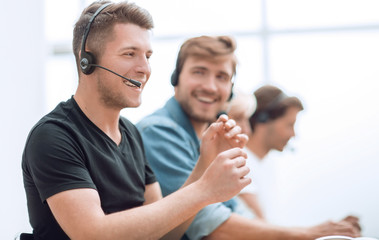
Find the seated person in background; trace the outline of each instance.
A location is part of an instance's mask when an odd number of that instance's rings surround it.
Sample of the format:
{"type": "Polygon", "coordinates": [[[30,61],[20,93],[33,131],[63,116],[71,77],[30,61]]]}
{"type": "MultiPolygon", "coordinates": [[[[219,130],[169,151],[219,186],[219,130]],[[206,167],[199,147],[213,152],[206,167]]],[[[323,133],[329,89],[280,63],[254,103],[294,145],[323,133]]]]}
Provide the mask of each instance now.
{"type": "MultiPolygon", "coordinates": [[[[226,104],[225,109],[230,118],[234,119],[238,125],[242,127],[242,132],[248,135],[249,139],[245,149],[248,155],[248,160],[247,164],[251,171],[248,176],[253,180],[251,184],[244,188],[238,196],[254,214],[257,219],[265,220],[263,211],[259,202],[259,191],[265,191],[257,186],[263,180],[258,177],[265,173],[258,172],[261,170],[260,165],[269,151],[273,150],[282,151],[288,142],[295,134],[294,127],[298,113],[303,110],[303,106],[300,100],[296,97],[288,96],[281,90],[275,86],[265,85],[256,90],[253,94],[248,94],[241,92],[236,93],[231,101],[226,104]],[[251,106],[255,106],[255,112],[251,111],[251,106]]],[[[338,225],[350,225],[350,228],[360,229],[358,223],[358,218],[349,216],[337,223],[327,222],[317,226],[309,228],[308,233],[319,231],[325,235],[338,234],[344,234],[336,230],[338,225]]]]}
{"type": "MultiPolygon", "coordinates": [[[[146,156],[160,183],[163,195],[169,195],[181,187],[197,163],[199,155],[200,137],[209,124],[214,121],[231,95],[236,67],[236,57],[234,53],[236,44],[232,37],[225,36],[202,36],[189,39],[183,43],[179,51],[175,69],[170,82],[175,88],[174,96],[160,109],[140,121],[137,126],[144,140],[146,156]]],[[[351,222],[345,221],[307,228],[289,228],[277,226],[255,219],[248,218],[243,212],[239,211],[239,204],[232,199],[227,202],[213,204],[206,207],[199,212],[188,229],[183,239],[241,239],[312,240],[318,237],[333,234],[359,236],[359,230],[353,227],[351,222]]]]}
{"type": "Polygon", "coordinates": [[[141,102],[141,93],[150,76],[151,71],[149,61],[152,52],[150,38],[150,30],[153,26],[152,18],[148,12],[132,3],[122,2],[112,4],[107,1],[100,1],[92,4],[84,10],[74,28],[73,49],[78,69],[79,81],[76,93],[71,99],[61,103],[34,126],[27,139],[22,159],[22,169],[30,222],[32,226],[34,239],[44,240],[81,239],[113,239],[180,239],[195,214],[207,205],[221,201],[226,201],[235,195],[245,186],[250,183],[250,179],[244,177],[249,171],[245,165],[246,155],[241,149],[247,141],[247,136],[240,133],[240,128],[225,116],[221,117],[204,132],[198,164],[182,183],[181,189],[162,199],[161,189],[145,157],[141,136],[135,126],[125,118],[120,116],[120,111],[127,107],[138,107],[141,102]]]}

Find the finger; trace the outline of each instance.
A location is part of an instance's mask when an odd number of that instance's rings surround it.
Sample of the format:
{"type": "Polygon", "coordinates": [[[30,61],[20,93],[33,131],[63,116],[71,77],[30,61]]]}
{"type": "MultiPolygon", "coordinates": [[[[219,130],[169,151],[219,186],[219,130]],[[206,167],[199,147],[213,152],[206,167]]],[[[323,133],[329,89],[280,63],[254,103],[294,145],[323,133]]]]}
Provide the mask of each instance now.
{"type": "Polygon", "coordinates": [[[356,221],[352,222],[349,222],[353,227],[355,230],[360,231],[361,231],[361,227],[358,222],[354,222],[356,221]]]}
{"type": "Polygon", "coordinates": [[[202,135],[202,140],[209,140],[213,138],[215,134],[219,133],[218,132],[224,128],[224,123],[222,122],[214,122],[206,129],[202,135]]]}
{"type": "Polygon", "coordinates": [[[249,138],[246,134],[240,133],[242,134],[237,134],[234,138],[233,136],[233,140],[235,140],[237,144],[238,142],[240,145],[240,147],[246,146],[244,145],[248,142],[249,138]]]}
{"type": "Polygon", "coordinates": [[[251,184],[252,180],[250,179],[252,178],[244,177],[240,179],[240,184],[241,182],[242,188],[243,188],[250,184],[251,184]]]}
{"type": "Polygon", "coordinates": [[[237,135],[237,136],[230,139],[228,139],[229,143],[229,144],[231,147],[235,147],[244,148],[249,139],[247,135],[243,134],[241,134],[237,135]]]}
{"type": "Polygon", "coordinates": [[[349,216],[346,217],[342,220],[345,221],[346,221],[350,223],[355,227],[353,228],[359,229],[357,230],[361,231],[361,227],[359,223],[359,219],[358,217],[349,215],[349,216]]]}
{"type": "Polygon", "coordinates": [[[242,130],[240,126],[237,125],[232,128],[225,131],[228,131],[225,133],[225,137],[227,138],[231,138],[238,135],[239,134],[241,134],[242,130]]]}
{"type": "Polygon", "coordinates": [[[244,178],[250,171],[250,168],[245,165],[246,166],[242,166],[237,169],[238,174],[240,178],[244,178]]]}
{"type": "Polygon", "coordinates": [[[226,159],[233,159],[237,158],[241,156],[245,158],[247,158],[247,154],[240,148],[237,147],[233,148],[226,150],[219,154],[220,158],[225,160],[226,159]]]}
{"type": "Polygon", "coordinates": [[[224,114],[221,114],[218,118],[216,122],[224,122],[225,124],[226,120],[227,122],[229,118],[228,115],[224,114]]]}
{"type": "Polygon", "coordinates": [[[239,168],[246,165],[246,158],[242,156],[240,156],[234,159],[235,163],[234,163],[237,168],[239,168]]]}
{"type": "Polygon", "coordinates": [[[350,221],[357,221],[355,222],[359,221],[359,218],[355,216],[350,215],[346,216],[343,220],[350,221]]]}
{"type": "Polygon", "coordinates": [[[359,223],[357,222],[351,222],[351,223],[356,230],[360,232],[362,229],[359,223]]]}
{"type": "Polygon", "coordinates": [[[225,124],[225,130],[228,131],[236,126],[237,126],[236,121],[234,119],[230,119],[226,121],[225,124]]]}

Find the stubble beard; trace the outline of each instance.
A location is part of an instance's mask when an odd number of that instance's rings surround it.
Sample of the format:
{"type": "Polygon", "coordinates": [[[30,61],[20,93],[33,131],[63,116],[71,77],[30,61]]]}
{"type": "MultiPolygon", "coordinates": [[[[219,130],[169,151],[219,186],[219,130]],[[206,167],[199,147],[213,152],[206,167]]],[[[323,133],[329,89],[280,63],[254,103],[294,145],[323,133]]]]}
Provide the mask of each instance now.
{"type": "Polygon", "coordinates": [[[191,104],[187,102],[182,102],[182,107],[187,114],[191,119],[192,120],[201,123],[211,123],[215,121],[216,117],[217,116],[209,116],[208,114],[199,112],[200,111],[195,111],[191,104]]]}
{"type": "Polygon", "coordinates": [[[127,107],[128,105],[124,98],[123,94],[119,91],[116,92],[111,89],[103,80],[99,78],[97,81],[97,86],[100,97],[101,102],[106,106],[113,109],[120,109],[120,110],[127,107]]]}

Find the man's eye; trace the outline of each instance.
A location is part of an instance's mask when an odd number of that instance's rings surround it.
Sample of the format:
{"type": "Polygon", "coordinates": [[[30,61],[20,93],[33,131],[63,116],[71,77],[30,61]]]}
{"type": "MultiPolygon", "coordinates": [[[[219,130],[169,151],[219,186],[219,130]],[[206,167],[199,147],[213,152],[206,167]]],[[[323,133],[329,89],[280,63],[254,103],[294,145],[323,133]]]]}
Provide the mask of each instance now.
{"type": "Polygon", "coordinates": [[[222,81],[224,81],[222,82],[229,80],[227,79],[229,78],[224,75],[219,75],[217,78],[222,81]]]}

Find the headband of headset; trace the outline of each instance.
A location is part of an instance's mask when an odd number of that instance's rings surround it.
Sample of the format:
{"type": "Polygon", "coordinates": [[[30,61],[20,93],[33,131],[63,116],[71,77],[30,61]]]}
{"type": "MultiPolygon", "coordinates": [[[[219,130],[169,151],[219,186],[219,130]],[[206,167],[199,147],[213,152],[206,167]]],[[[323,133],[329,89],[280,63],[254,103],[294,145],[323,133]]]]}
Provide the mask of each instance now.
{"type": "Polygon", "coordinates": [[[92,53],[88,52],[85,51],[86,41],[89,34],[92,23],[98,14],[104,9],[112,3],[106,3],[98,8],[97,10],[90,19],[85,29],[85,30],[82,41],[81,50],[80,61],[80,65],[81,71],[85,74],[90,74],[94,71],[95,67],[91,65],[96,64],[96,60],[94,55],[92,53]]]}
{"type": "Polygon", "coordinates": [[[271,117],[270,115],[270,111],[271,111],[281,103],[284,99],[288,98],[288,96],[284,93],[282,92],[277,96],[262,110],[258,112],[257,113],[256,117],[256,121],[260,123],[265,123],[269,121],[271,117]]]}

